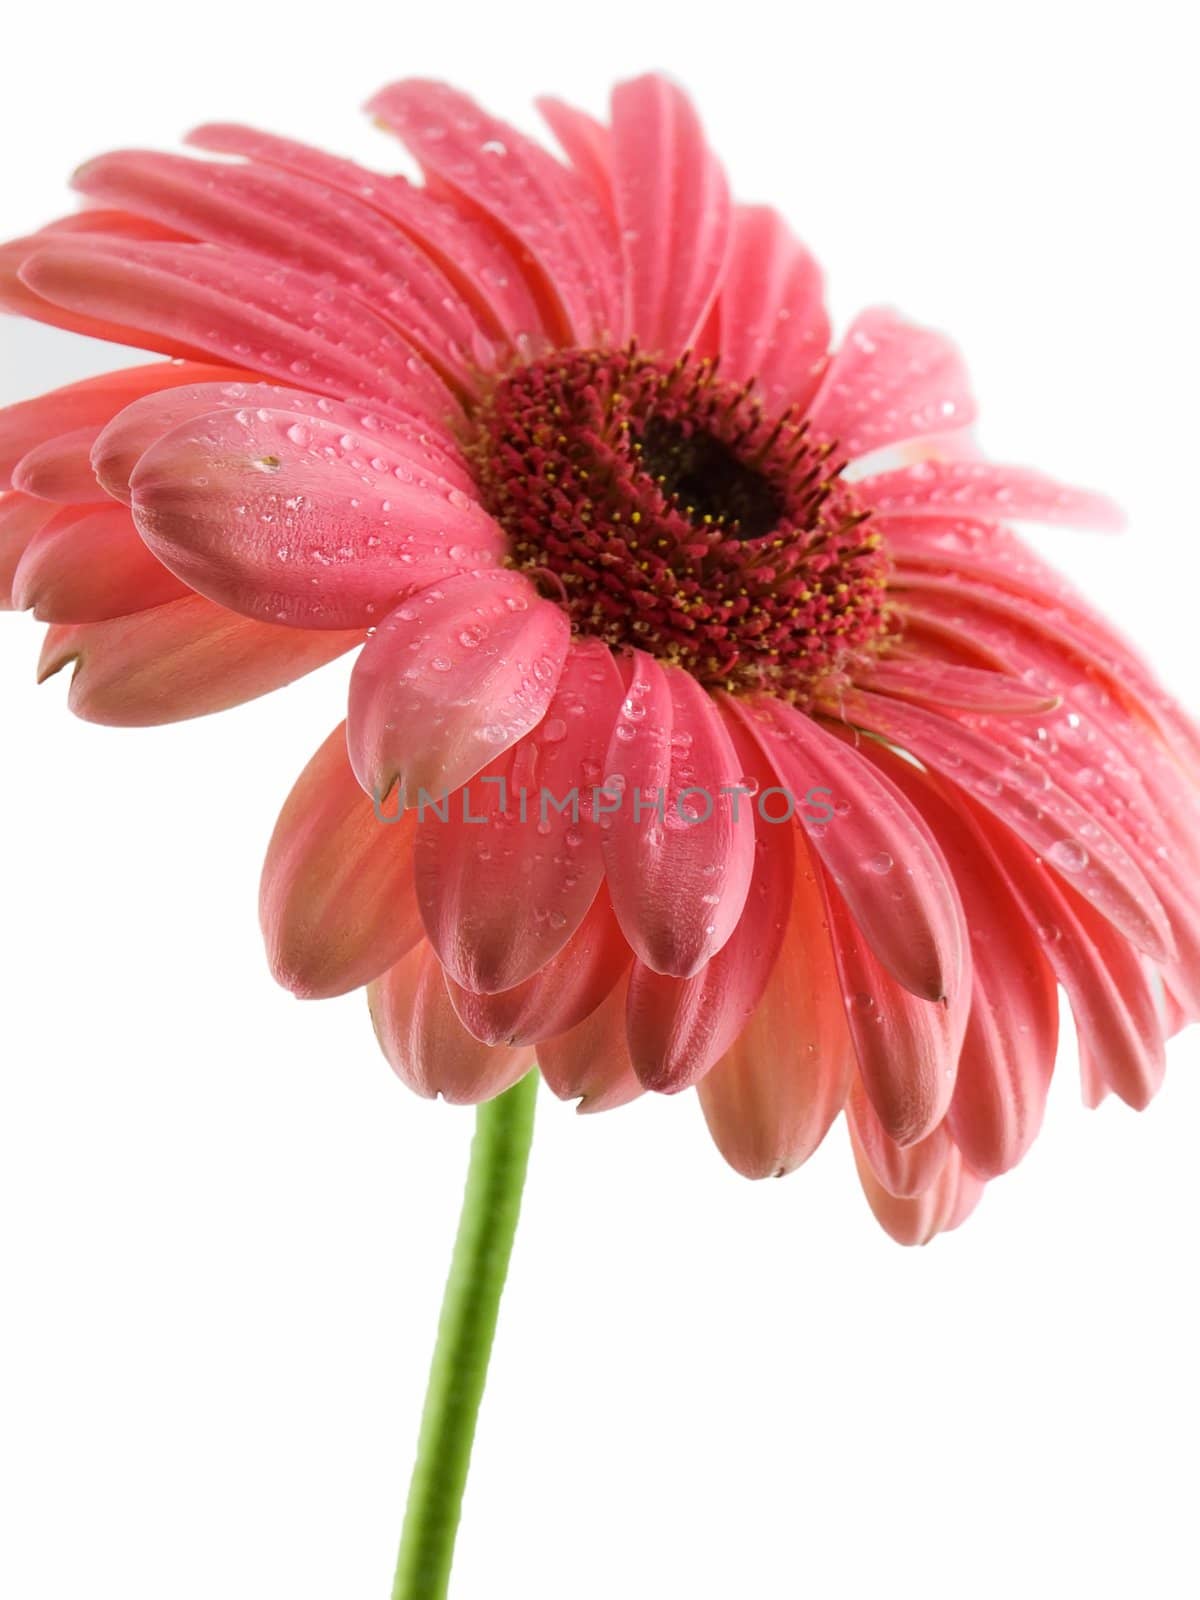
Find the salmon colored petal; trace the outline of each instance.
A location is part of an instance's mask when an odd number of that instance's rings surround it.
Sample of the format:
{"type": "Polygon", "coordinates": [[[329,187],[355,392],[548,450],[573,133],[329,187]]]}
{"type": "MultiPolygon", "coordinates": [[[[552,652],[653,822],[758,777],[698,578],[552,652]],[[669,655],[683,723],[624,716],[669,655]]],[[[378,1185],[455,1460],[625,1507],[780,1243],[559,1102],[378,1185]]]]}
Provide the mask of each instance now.
{"type": "Polygon", "coordinates": [[[855,1145],[879,1182],[888,1193],[898,1198],[914,1198],[928,1190],[937,1180],[950,1157],[954,1146],[945,1123],[938,1124],[922,1139],[907,1146],[899,1146],[887,1134],[874,1110],[861,1080],[855,1077],[850,1088],[846,1109],[847,1119],[854,1132],[855,1145]]]}
{"type": "Polygon", "coordinates": [[[494,352],[480,325],[451,282],[425,253],[362,201],[295,175],[265,167],[203,161],[150,151],[131,150],[108,153],[88,162],[73,175],[73,186],[94,200],[133,211],[205,242],[253,251],[274,263],[285,262],[343,286],[397,326],[454,387],[470,394],[479,389],[480,369],[494,365],[494,352]]]}
{"type": "Polygon", "coordinates": [[[447,978],[448,991],[459,1018],[475,1038],[490,1044],[531,1044],[554,1037],[578,1026],[604,1001],[629,968],[631,955],[614,917],[606,890],[602,886],[583,920],[566,944],[533,976],[504,992],[476,993],[447,978]]]}
{"type": "MultiPolygon", "coordinates": [[[[740,919],[723,946],[692,975],[682,978],[663,975],[637,960],[630,980],[627,1021],[630,1056],[644,1086],[671,1094],[698,1081],[735,1044],[760,1002],[784,940],[790,912],[795,859],[793,822],[759,820],[753,834],[753,869],[740,919]]],[[[752,793],[767,787],[768,764],[744,728],[732,722],[727,735],[737,757],[738,780],[749,793],[717,801],[752,816],[752,793]]]]}
{"type": "Polygon", "coordinates": [[[888,972],[914,994],[934,1001],[957,992],[964,972],[964,935],[961,910],[952,880],[931,833],[905,798],[850,744],[792,707],[760,698],[749,711],[734,703],[770,760],[807,833],[812,846],[850,910],[865,939],[888,972]]]}
{"type": "Polygon", "coordinates": [[[613,1109],[638,1097],[643,1091],[628,1055],[625,1025],[628,978],[623,976],[600,1005],[586,1019],[568,1031],[539,1043],[536,1054],[542,1075],[553,1092],[561,1099],[579,1101],[578,1112],[585,1113],[613,1109]]]}
{"type": "Polygon", "coordinates": [[[782,945],[764,991],[745,1028],[698,1085],[699,1098],[712,1138],[729,1164],[746,1177],[759,1178],[782,1175],[801,1165],[818,1147],[845,1102],[854,1054],[843,1011],[823,900],[806,850],[796,856],[790,911],[782,945]]]}
{"type": "Polygon", "coordinates": [[[39,664],[39,682],[75,661],[68,702],[72,711],[85,720],[116,726],[147,726],[173,722],[224,710],[284,686],[351,649],[363,641],[361,631],[303,630],[253,622],[196,595],[110,621],[50,627],[39,664]]]}
{"type": "Polygon", "coordinates": [[[841,705],[846,718],[906,750],[983,805],[1050,864],[1140,948],[1157,960],[1169,958],[1172,937],[1162,908],[1136,863],[1110,834],[1052,780],[1049,769],[1029,759],[1021,771],[996,746],[965,725],[923,709],[855,691],[842,696],[841,705]],[[1090,852],[1078,843],[1081,830],[1092,846],[1090,852]]]}
{"type": "Polygon", "coordinates": [[[369,101],[367,109],[398,134],[425,170],[489,215],[524,246],[540,270],[576,344],[597,345],[616,331],[619,312],[619,262],[613,224],[586,182],[516,130],[487,114],[463,95],[445,85],[424,80],[409,80],[386,87],[369,101]]]}
{"type": "Polygon", "coordinates": [[[865,502],[888,515],[939,517],[987,517],[1116,530],[1123,526],[1123,515],[1108,498],[1090,491],[1063,486],[1031,469],[1003,465],[981,460],[926,460],[907,467],[861,479],[856,486],[865,502]]]}
{"type": "Polygon", "coordinates": [[[55,514],[30,541],[13,576],[12,601],[17,609],[32,609],[38,619],[54,623],[94,623],[148,609],[190,594],[189,588],[159,563],[143,542],[126,508],[111,504],[55,508],[55,514]]]}
{"type": "Polygon", "coordinates": [[[0,494],[0,610],[14,609],[13,580],[27,548],[43,527],[58,515],[60,507],[15,492],[0,494]]]}
{"type": "Polygon", "coordinates": [[[765,206],[736,206],[733,213],[730,250],[717,306],[721,376],[743,383],[755,379],[756,391],[770,413],[805,409],[819,384],[829,344],[830,326],[824,305],[822,275],[814,258],[794,236],[776,212],[765,206]]]}
{"type": "Polygon", "coordinates": [[[462,207],[400,177],[378,173],[298,142],[235,124],[208,124],[193,131],[185,142],[212,151],[240,156],[299,175],[365,202],[419,245],[456,285],[459,293],[478,310],[511,347],[527,355],[545,342],[546,320],[525,274],[527,264],[487,217],[467,214],[462,207]]]}
{"type": "Polygon", "coordinates": [[[91,425],[43,440],[25,453],[13,468],[11,481],[15,489],[42,499],[67,504],[99,502],[108,499],[93,471],[90,458],[91,449],[100,428],[91,425]]]}
{"type": "Polygon", "coordinates": [[[571,638],[566,613],[540,597],[528,579],[515,571],[502,570],[461,574],[423,592],[389,614],[369,640],[357,662],[350,685],[349,744],[354,770],[367,793],[386,797],[398,781],[405,804],[417,805],[423,793],[437,797],[459,788],[543,720],[557,687],[571,638]]]}
{"type": "Polygon", "coordinates": [[[355,296],[310,274],[228,248],[167,243],[121,244],[99,239],[44,243],[20,265],[20,280],[45,300],[88,317],[121,322],[142,330],[131,342],[203,359],[216,357],[288,382],[301,376],[307,389],[383,407],[419,404],[439,419],[454,415],[457,403],[434,372],[398,332],[355,296]]]}
{"type": "Polygon", "coordinates": [[[581,640],[570,646],[555,693],[539,725],[449,801],[446,815],[429,806],[416,832],[417,886],[428,935],[449,975],[468,990],[492,995],[527,981],[561,951],[589,911],[602,877],[601,832],[593,798],[624,687],[609,647],[596,640],[581,640]]]}
{"type": "Polygon", "coordinates": [[[823,868],[821,875],[846,1017],[863,1086],[888,1138],[905,1147],[925,1139],[944,1117],[952,1099],[957,1065],[967,1021],[970,987],[965,978],[950,1001],[922,1000],[895,981],[873,955],[841,894],[829,883],[823,868]]]}
{"type": "Polygon", "coordinates": [[[856,316],[828,368],[809,410],[814,439],[835,443],[840,458],[853,459],[914,438],[946,432],[972,423],[977,412],[959,350],[942,334],[914,325],[887,309],[872,308],[856,316]]]}
{"type": "Polygon", "coordinates": [[[630,684],[607,752],[604,802],[614,813],[604,818],[604,859],[615,910],[635,955],[653,971],[676,977],[691,977],[723,946],[741,917],[754,864],[754,815],[746,795],[738,806],[733,792],[743,785],[744,770],[724,721],[710,695],[687,673],[636,651],[630,684]]]}
{"type": "Polygon", "coordinates": [[[389,814],[375,807],[359,786],[349,765],[344,722],[327,738],[305,768],[285,801],[267,851],[260,888],[260,917],[270,965],[275,980],[303,998],[322,998],[345,993],[369,982],[396,963],[424,937],[413,884],[412,839],[416,819],[412,813],[389,814]]]}
{"type": "Polygon", "coordinates": [[[216,411],[180,425],[145,451],[130,480],[133,514],[143,538],[157,557],[196,591],[247,616],[311,628],[371,627],[400,599],[438,580],[497,559],[505,546],[499,528],[474,500],[443,480],[418,470],[384,438],[348,434],[339,422],[294,411],[261,408],[216,411]]]}
{"type": "Polygon", "coordinates": [[[729,247],[732,208],[725,172],[707,145],[697,113],[683,92],[659,75],[648,75],[617,85],[611,107],[613,182],[625,262],[626,306],[623,337],[636,337],[643,349],[672,361],[693,343],[715,300],[729,247]]]}
{"type": "Polygon", "coordinates": [[[459,1020],[452,1007],[439,963],[428,944],[422,942],[368,987],[368,999],[377,1037],[389,1064],[409,1088],[430,1099],[440,1096],[452,1104],[473,1104],[492,1099],[521,1078],[532,1064],[533,1052],[528,1047],[488,1046],[473,1038],[459,1020]]]}
{"type": "Polygon", "coordinates": [[[927,1245],[937,1234],[958,1227],[978,1202],[983,1188],[982,1181],[967,1168],[959,1152],[954,1148],[930,1188],[915,1197],[901,1198],[891,1195],[876,1175],[851,1129],[855,1158],[862,1187],[877,1221],[896,1242],[906,1246],[927,1245]]]}
{"type": "Polygon", "coordinates": [[[46,440],[89,427],[100,429],[128,405],[146,395],[185,384],[231,382],[246,375],[234,369],[188,362],[156,362],[106,373],[0,409],[0,480],[7,481],[20,459],[46,440]]]}

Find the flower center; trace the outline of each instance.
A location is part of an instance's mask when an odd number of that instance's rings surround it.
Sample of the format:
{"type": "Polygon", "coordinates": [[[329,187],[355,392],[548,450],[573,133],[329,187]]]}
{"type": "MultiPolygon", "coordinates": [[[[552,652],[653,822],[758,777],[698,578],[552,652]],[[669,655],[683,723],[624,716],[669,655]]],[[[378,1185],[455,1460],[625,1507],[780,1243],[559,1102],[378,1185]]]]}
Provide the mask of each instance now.
{"type": "Polygon", "coordinates": [[[744,691],[762,687],[795,699],[807,698],[816,682],[883,633],[887,561],[831,446],[811,443],[806,422],[789,411],[773,419],[763,411],[752,386],[722,382],[712,361],[688,356],[668,367],[627,348],[619,351],[565,350],[524,366],[500,380],[476,417],[472,448],[486,505],[510,536],[510,564],[526,572],[565,607],[577,631],[672,660],[709,685],[744,691]]]}

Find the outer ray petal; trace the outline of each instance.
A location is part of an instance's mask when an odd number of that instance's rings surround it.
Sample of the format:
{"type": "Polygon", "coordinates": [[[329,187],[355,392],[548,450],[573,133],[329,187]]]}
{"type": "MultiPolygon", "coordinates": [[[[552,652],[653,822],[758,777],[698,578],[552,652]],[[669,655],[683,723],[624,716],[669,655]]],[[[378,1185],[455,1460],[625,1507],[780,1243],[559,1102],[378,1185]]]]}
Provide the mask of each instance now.
{"type": "Polygon", "coordinates": [[[361,643],[362,631],[301,630],[251,621],[196,595],[110,621],[50,627],[39,664],[39,682],[76,662],[69,693],[69,708],[83,719],[114,726],[150,726],[225,710],[292,682],[361,643]]]}
{"type": "Polygon", "coordinates": [[[304,769],[285,802],[268,847],[261,880],[259,910],[269,963],[275,980],[304,999],[340,995],[374,980],[422,940],[423,932],[413,884],[412,846],[415,818],[410,812],[391,815],[377,810],[356,781],[349,764],[344,722],[330,734],[304,769]]]}
{"type": "Polygon", "coordinates": [[[53,507],[55,513],[29,542],[13,576],[12,599],[16,609],[32,609],[37,619],[54,623],[94,623],[145,610],[189,595],[189,589],[154,557],[139,535],[126,508],[110,504],[53,507]]]}
{"type": "Polygon", "coordinates": [[[454,1013],[439,964],[429,944],[422,942],[369,986],[368,995],[373,1023],[383,1052],[398,1076],[413,1090],[429,1099],[440,1095],[454,1104],[474,1104],[493,1098],[521,1078],[532,1063],[533,1051],[526,1047],[488,1046],[473,1038],[454,1013]]]}
{"type": "Polygon", "coordinates": [[[628,979],[623,976],[601,1004],[586,1019],[568,1031],[537,1045],[538,1064],[547,1084],[560,1099],[579,1099],[578,1111],[584,1113],[613,1109],[634,1099],[643,1092],[628,1055],[625,1027],[628,979]]]}
{"type": "Polygon", "coordinates": [[[907,467],[858,480],[863,500],[889,516],[976,517],[1029,521],[1115,530],[1123,525],[1123,515],[1109,499],[1094,492],[1063,486],[1030,469],[978,460],[926,460],[907,467]]]}

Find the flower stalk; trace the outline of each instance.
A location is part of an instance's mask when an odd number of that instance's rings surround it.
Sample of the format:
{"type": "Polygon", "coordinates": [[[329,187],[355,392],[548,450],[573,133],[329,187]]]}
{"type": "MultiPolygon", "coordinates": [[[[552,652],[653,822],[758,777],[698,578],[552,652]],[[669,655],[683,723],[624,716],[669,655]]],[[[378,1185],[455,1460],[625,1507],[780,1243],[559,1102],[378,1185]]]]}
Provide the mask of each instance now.
{"type": "Polygon", "coordinates": [[[538,1074],[535,1069],[499,1097],[479,1105],[461,1215],[439,1321],[392,1592],[392,1600],[445,1600],[472,1446],[519,1213],[533,1129],[538,1074]]]}

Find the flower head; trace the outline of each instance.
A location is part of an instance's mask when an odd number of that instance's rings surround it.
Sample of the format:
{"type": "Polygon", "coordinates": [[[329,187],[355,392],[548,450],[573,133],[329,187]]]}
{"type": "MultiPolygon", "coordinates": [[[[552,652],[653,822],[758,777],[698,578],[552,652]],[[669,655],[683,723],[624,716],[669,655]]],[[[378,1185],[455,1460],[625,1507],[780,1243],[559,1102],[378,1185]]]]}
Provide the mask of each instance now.
{"type": "Polygon", "coordinates": [[[417,184],[239,126],[206,126],[191,137],[219,161],[124,150],[87,163],[75,178],[90,207],[0,252],[0,296],[10,310],[169,358],[70,386],[0,415],[0,583],[50,624],[43,672],[75,662],[70,704],[84,717],[120,725],[168,721],[234,706],[358,647],[346,723],[324,740],[284,806],[262,876],[262,919],[274,973],[299,994],[323,997],[368,984],[377,1034],[396,1072],[421,1093],[472,1102],[498,1094],[537,1061],[553,1090],[591,1111],[694,1085],[721,1152],[748,1176],[782,1173],[802,1163],[845,1111],[863,1186],[880,1222],[905,1243],[954,1227],[1036,1136],[1056,1053],[1060,986],[1076,1016],[1086,1096],[1145,1104],[1161,1080],[1164,1040],[1200,1008],[1200,915],[1186,888],[1200,862],[1196,800],[1200,739],[1136,654],[1011,531],[1011,522],[1114,523],[1104,499],[977,456],[967,436],[975,408],[954,346],[884,309],[863,312],[833,348],[816,263],[773,210],[736,203],[685,96],[651,76],[618,86],[607,126],[555,101],[543,105],[562,159],[435,83],[394,84],[370,104],[419,164],[417,184]]]}

